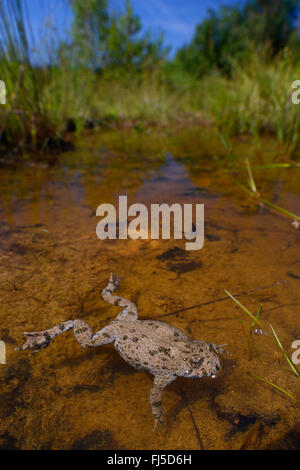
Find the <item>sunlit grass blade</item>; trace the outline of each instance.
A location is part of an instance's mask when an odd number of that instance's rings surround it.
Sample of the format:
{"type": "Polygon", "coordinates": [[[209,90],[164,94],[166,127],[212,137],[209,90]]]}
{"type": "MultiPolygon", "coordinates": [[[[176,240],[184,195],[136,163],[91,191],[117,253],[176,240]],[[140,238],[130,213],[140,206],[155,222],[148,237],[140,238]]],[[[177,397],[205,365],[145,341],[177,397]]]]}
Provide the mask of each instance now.
{"type": "MultiPolygon", "coordinates": [[[[238,181],[234,177],[233,179],[237,185],[238,185],[245,191],[250,195],[255,198],[261,203],[281,214],[294,220],[300,221],[300,216],[297,215],[261,197],[257,190],[255,182],[250,164],[248,159],[246,159],[246,169],[248,173],[250,189],[238,181]]],[[[233,162],[236,162],[236,157],[228,143],[226,136],[219,131],[219,135],[233,162]]],[[[283,165],[286,167],[286,165],[292,165],[290,164],[272,164],[272,167],[283,165]]],[[[299,166],[298,164],[294,164],[294,166],[299,166]]]]}
{"type": "MultiPolygon", "coordinates": [[[[300,379],[300,373],[297,368],[291,361],[289,357],[285,351],[272,325],[270,325],[274,338],[273,341],[280,350],[288,363],[293,375],[300,379]]],[[[254,327],[257,323],[263,330],[264,328],[263,324],[258,320],[258,319],[261,309],[261,305],[258,309],[256,316],[255,316],[228,291],[225,288],[225,291],[229,297],[253,319],[253,321],[250,327],[254,327]]]]}
{"type": "Polygon", "coordinates": [[[235,298],[230,292],[225,289],[224,289],[227,295],[238,305],[252,318],[253,322],[252,326],[253,325],[254,327],[256,323],[257,324],[263,329],[263,325],[262,324],[258,319],[258,315],[254,316],[248,309],[235,298]]]}
{"type": "Polygon", "coordinates": [[[287,391],[281,387],[268,380],[256,375],[256,374],[249,372],[248,373],[249,375],[277,389],[283,393],[294,401],[298,403],[299,403],[297,399],[287,391]]]}
{"type": "Polygon", "coordinates": [[[300,216],[297,215],[283,208],[282,208],[259,196],[258,198],[260,202],[261,202],[265,205],[286,216],[293,219],[293,220],[297,220],[300,221],[300,216]]]}
{"type": "Polygon", "coordinates": [[[253,169],[266,169],[283,168],[300,168],[300,164],[296,163],[271,163],[273,164],[258,165],[253,167],[253,169]]]}
{"type": "Polygon", "coordinates": [[[246,164],[248,173],[249,181],[248,180],[250,188],[253,193],[258,194],[255,182],[252,171],[248,158],[246,158],[246,164]]]}
{"type": "MultiPolygon", "coordinates": [[[[288,372],[293,374],[297,379],[300,379],[300,374],[296,366],[292,362],[282,345],[272,325],[269,326],[273,334],[270,338],[275,345],[280,351],[284,358],[287,362],[289,366],[288,372]]],[[[250,332],[250,336],[248,341],[249,351],[249,359],[252,359],[251,334],[252,328],[257,324],[262,327],[263,327],[262,323],[258,319],[259,315],[261,311],[261,304],[259,307],[255,316],[242,304],[231,294],[226,290],[225,291],[228,296],[244,311],[251,317],[253,321],[251,324],[250,332]]],[[[298,401],[291,394],[284,389],[273,383],[263,378],[249,372],[249,374],[262,381],[274,387],[295,401],[298,401]]]]}
{"type": "MultiPolygon", "coordinates": [[[[258,170],[277,169],[300,168],[300,164],[296,163],[270,163],[272,164],[257,165],[251,166],[252,170],[258,170]]],[[[246,168],[236,168],[232,169],[224,169],[223,172],[228,173],[238,173],[248,171],[248,169],[246,168]]]]}
{"type": "Polygon", "coordinates": [[[267,169],[286,168],[300,168],[300,164],[294,163],[270,163],[272,164],[257,165],[252,167],[253,170],[267,169]]]}
{"type": "Polygon", "coordinates": [[[259,305],[257,313],[255,318],[256,320],[257,321],[253,321],[251,325],[251,327],[254,327],[258,320],[258,318],[260,314],[262,309],[262,305],[259,305]]]}
{"type": "Polygon", "coordinates": [[[278,346],[285,358],[288,363],[291,370],[294,376],[295,375],[299,380],[300,378],[300,373],[295,365],[294,365],[285,351],[274,329],[272,325],[270,323],[270,327],[274,336],[276,342],[278,346]]]}
{"type": "Polygon", "coordinates": [[[278,212],[285,216],[294,220],[296,220],[300,221],[300,216],[297,215],[285,209],[278,206],[263,198],[249,189],[241,183],[235,179],[233,178],[236,184],[239,186],[246,192],[253,197],[258,201],[278,212]]]}

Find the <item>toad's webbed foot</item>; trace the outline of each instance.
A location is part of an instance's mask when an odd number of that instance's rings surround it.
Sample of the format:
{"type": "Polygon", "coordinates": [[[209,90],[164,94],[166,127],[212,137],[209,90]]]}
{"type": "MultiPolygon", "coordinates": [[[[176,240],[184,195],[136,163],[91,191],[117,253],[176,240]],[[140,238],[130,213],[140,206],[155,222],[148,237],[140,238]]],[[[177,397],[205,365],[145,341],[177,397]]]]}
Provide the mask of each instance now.
{"type": "Polygon", "coordinates": [[[14,350],[32,350],[32,352],[37,352],[38,350],[46,348],[49,344],[52,339],[64,332],[70,330],[73,326],[73,321],[69,320],[58,325],[50,329],[40,331],[36,332],[26,332],[24,333],[26,340],[24,344],[14,350]]]}
{"type": "Polygon", "coordinates": [[[31,352],[36,352],[41,349],[46,348],[49,344],[51,338],[48,336],[46,331],[42,332],[25,332],[24,334],[26,338],[26,339],[25,343],[21,346],[17,348],[14,349],[17,350],[25,350],[29,349],[33,351],[31,352]]]}
{"type": "Polygon", "coordinates": [[[26,342],[20,347],[15,350],[25,350],[30,349],[34,352],[47,347],[49,344],[50,340],[67,331],[73,329],[74,335],[77,340],[83,348],[88,348],[100,346],[113,342],[115,338],[113,326],[109,325],[103,328],[94,334],[92,329],[85,321],[79,319],[69,320],[53,327],[50,329],[37,332],[32,332],[24,333],[26,337],[26,342]]]}
{"type": "Polygon", "coordinates": [[[164,423],[163,418],[164,414],[161,412],[162,413],[158,416],[154,416],[154,424],[153,431],[155,431],[158,425],[163,429],[164,427],[164,423]]]}
{"type": "Polygon", "coordinates": [[[108,283],[113,285],[115,289],[119,287],[121,279],[121,276],[117,277],[116,275],[115,277],[113,273],[110,273],[109,281],[110,282],[108,283]]]}

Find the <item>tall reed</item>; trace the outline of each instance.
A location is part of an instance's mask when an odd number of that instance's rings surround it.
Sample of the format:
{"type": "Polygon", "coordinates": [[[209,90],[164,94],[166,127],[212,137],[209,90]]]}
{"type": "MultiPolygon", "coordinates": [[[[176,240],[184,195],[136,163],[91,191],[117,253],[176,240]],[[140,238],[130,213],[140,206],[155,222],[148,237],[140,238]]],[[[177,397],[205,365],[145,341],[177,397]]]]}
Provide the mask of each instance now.
{"type": "Polygon", "coordinates": [[[253,52],[247,65],[240,66],[237,62],[233,62],[233,73],[232,78],[228,79],[219,74],[208,78],[204,77],[202,83],[203,95],[202,108],[212,115],[214,121],[221,130],[233,134],[249,133],[254,136],[266,132],[274,134],[280,143],[284,144],[284,151],[287,156],[292,155],[300,141],[300,120],[299,105],[293,103],[291,97],[293,92],[292,83],[300,77],[300,62],[294,52],[287,49],[273,59],[265,55],[253,52]]]}

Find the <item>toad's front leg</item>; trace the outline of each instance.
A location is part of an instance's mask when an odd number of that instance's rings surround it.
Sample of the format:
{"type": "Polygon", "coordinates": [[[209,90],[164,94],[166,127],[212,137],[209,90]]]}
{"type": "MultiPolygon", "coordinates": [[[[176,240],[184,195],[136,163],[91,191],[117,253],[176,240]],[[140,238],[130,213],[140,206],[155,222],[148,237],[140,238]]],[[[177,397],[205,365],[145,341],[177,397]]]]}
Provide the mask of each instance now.
{"type": "Polygon", "coordinates": [[[170,383],[176,379],[176,376],[170,375],[167,376],[163,375],[156,375],[154,378],[153,385],[150,391],[150,403],[152,408],[152,412],[154,416],[154,431],[158,423],[162,425],[163,423],[163,417],[162,404],[161,397],[163,389],[170,383]]]}

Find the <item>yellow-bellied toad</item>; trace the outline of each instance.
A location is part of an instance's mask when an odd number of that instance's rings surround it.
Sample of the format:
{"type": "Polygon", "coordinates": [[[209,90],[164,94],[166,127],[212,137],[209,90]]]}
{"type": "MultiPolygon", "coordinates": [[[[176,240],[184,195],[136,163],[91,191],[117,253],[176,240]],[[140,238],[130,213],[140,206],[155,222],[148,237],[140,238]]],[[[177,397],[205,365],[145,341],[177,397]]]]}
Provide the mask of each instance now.
{"type": "Polygon", "coordinates": [[[104,300],[112,304],[125,307],[119,315],[110,324],[94,334],[90,326],[84,321],[79,319],[66,321],[50,329],[37,332],[24,333],[26,337],[26,343],[17,350],[30,349],[34,351],[47,347],[51,339],[66,331],[73,329],[75,337],[83,348],[88,348],[100,346],[114,342],[115,347],[124,360],[134,367],[148,371],[155,377],[150,394],[150,398],[155,424],[162,423],[162,415],[161,396],[162,390],[179,376],[198,378],[208,376],[215,376],[222,366],[222,360],[218,354],[223,352],[222,346],[190,339],[180,330],[168,324],[153,320],[138,320],[137,307],[133,302],[112,294],[118,286],[120,278],[115,278],[111,273],[107,287],[103,289],[102,294],[104,300]]]}

